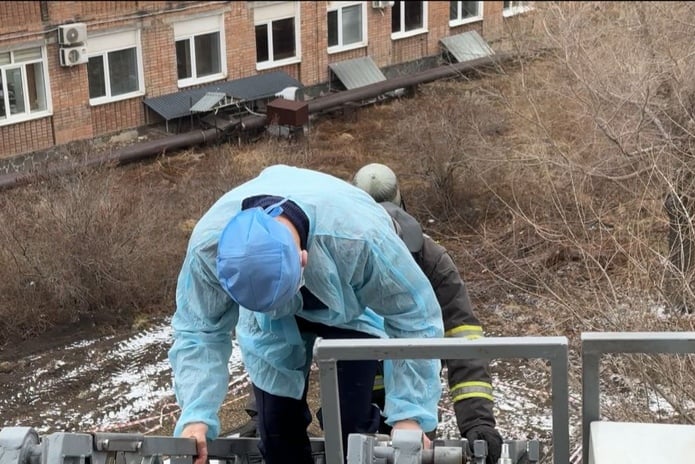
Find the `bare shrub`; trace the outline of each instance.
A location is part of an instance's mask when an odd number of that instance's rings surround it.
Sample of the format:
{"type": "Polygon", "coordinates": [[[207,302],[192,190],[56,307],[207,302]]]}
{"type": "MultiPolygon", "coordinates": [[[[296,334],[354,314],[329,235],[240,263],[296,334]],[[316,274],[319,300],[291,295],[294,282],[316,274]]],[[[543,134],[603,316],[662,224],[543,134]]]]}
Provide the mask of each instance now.
{"type": "Polygon", "coordinates": [[[172,276],[177,270],[171,265],[180,249],[180,238],[172,234],[168,224],[173,208],[147,192],[120,187],[119,182],[124,172],[106,170],[102,172],[85,171],[71,176],[56,177],[4,195],[0,212],[0,261],[3,274],[0,280],[0,291],[4,296],[0,308],[3,333],[29,337],[56,325],[83,320],[118,322],[128,320],[135,311],[147,312],[173,295],[172,276]]]}
{"type": "MultiPolygon", "coordinates": [[[[577,334],[583,331],[692,330],[689,319],[668,316],[670,310],[690,310],[693,304],[692,229],[692,104],[695,95],[691,76],[695,63],[689,31],[695,17],[695,9],[691,3],[627,2],[539,2],[532,19],[510,22],[509,39],[522,50],[531,32],[533,42],[541,44],[547,52],[539,62],[520,56],[517,70],[504,85],[492,90],[515,131],[514,150],[502,151],[517,167],[506,186],[484,181],[512,217],[507,230],[483,230],[487,253],[476,257],[504,288],[536,295],[544,302],[539,308],[561,333],[577,334]],[[529,27],[529,20],[543,27],[529,27]]],[[[608,360],[606,375],[632,379],[642,384],[640,404],[617,398],[609,413],[615,418],[650,416],[646,398],[657,395],[677,412],[673,419],[691,423],[690,394],[682,393],[695,380],[690,357],[667,361],[660,357],[639,356],[608,360]]],[[[470,175],[486,178],[474,165],[470,175]]]]}

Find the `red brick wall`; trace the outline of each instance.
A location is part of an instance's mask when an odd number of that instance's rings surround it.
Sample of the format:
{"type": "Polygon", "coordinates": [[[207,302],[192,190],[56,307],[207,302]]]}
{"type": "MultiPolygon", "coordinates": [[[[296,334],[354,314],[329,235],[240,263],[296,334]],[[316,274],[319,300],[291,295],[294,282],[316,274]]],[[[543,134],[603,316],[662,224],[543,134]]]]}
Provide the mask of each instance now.
{"type": "Polygon", "coordinates": [[[40,2],[36,1],[7,1],[5,2],[0,2],[0,37],[7,34],[25,31],[32,31],[40,28],[42,23],[40,11],[40,2]]]}
{"type": "Polygon", "coordinates": [[[47,149],[54,145],[53,140],[51,118],[47,117],[30,121],[24,123],[5,126],[0,126],[0,158],[6,158],[12,155],[47,149]]]}
{"type": "Polygon", "coordinates": [[[59,63],[59,48],[57,44],[47,45],[48,65],[48,72],[51,85],[53,112],[53,130],[56,144],[61,144],[93,137],[95,135],[92,128],[90,115],[87,65],[83,64],[69,67],[61,67],[59,63]]]}
{"type": "Polygon", "coordinates": [[[255,30],[253,22],[253,13],[252,9],[248,7],[248,2],[232,2],[230,10],[225,19],[225,37],[229,80],[238,79],[244,77],[251,76],[256,74],[256,65],[255,30]]]}
{"type": "Polygon", "coordinates": [[[155,97],[177,91],[176,51],[173,45],[174,39],[173,27],[164,21],[160,15],[142,20],[141,39],[144,73],[145,91],[148,98],[155,97]]]}
{"type": "Polygon", "coordinates": [[[92,107],[90,111],[91,117],[91,123],[93,127],[95,137],[126,129],[139,127],[145,125],[145,108],[141,98],[130,99],[101,105],[92,107]]]}
{"type": "Polygon", "coordinates": [[[326,55],[327,40],[326,23],[326,10],[327,2],[323,1],[319,2],[301,2],[300,21],[301,53],[302,61],[300,67],[300,81],[304,83],[310,83],[314,84],[320,82],[321,70],[327,66],[326,55]]]}
{"type": "Polygon", "coordinates": [[[119,1],[85,2],[75,1],[45,2],[46,21],[42,20],[41,1],[0,2],[0,48],[45,39],[52,98],[53,117],[0,127],[0,158],[41,149],[75,140],[86,139],[146,124],[145,108],[140,97],[93,107],[89,105],[87,65],[64,68],[59,66],[56,26],[72,21],[87,22],[89,32],[140,26],[146,97],[155,97],[177,91],[176,59],[173,41],[173,21],[208,11],[224,12],[225,39],[228,81],[267,72],[283,70],[307,86],[328,82],[328,63],[369,55],[380,68],[437,54],[440,50],[439,39],[444,36],[478,29],[488,41],[503,31],[502,2],[484,2],[484,20],[454,28],[448,26],[448,2],[428,2],[428,32],[416,36],[395,40],[391,40],[391,8],[375,9],[367,2],[366,11],[369,37],[367,47],[329,55],[327,49],[326,1],[300,2],[301,62],[264,71],[256,71],[255,30],[250,2],[160,1],[119,1]]]}
{"type": "Polygon", "coordinates": [[[496,40],[503,34],[504,27],[503,6],[503,1],[496,1],[494,2],[484,2],[483,16],[484,20],[482,24],[482,28],[481,34],[489,42],[496,40]]]}
{"type": "Polygon", "coordinates": [[[391,38],[391,8],[379,9],[373,9],[369,3],[367,7],[369,40],[368,45],[368,53],[379,67],[384,67],[392,64],[392,50],[393,44],[391,38]]]}

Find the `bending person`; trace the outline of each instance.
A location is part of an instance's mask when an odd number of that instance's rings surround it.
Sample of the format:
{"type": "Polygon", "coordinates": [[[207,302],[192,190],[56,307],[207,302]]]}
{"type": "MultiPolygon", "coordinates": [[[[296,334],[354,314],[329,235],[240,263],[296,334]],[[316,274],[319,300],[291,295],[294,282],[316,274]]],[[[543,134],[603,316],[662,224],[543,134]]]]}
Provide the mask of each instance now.
{"type": "MultiPolygon", "coordinates": [[[[205,213],[193,230],[177,284],[175,313],[173,318],[174,342],[169,351],[176,397],[182,411],[173,434],[196,439],[197,449],[195,464],[204,464],[207,459],[207,441],[219,436],[219,411],[226,394],[229,380],[228,365],[232,349],[231,336],[235,333],[252,384],[258,412],[259,447],[266,464],[313,464],[307,428],[312,420],[306,398],[313,343],[316,338],[418,338],[443,336],[440,308],[432,287],[395,231],[390,217],[367,193],[338,178],[310,170],[278,165],[264,169],[260,175],[226,193],[205,213]]],[[[395,429],[435,430],[437,425],[437,408],[441,393],[439,360],[384,361],[386,423],[395,429]]],[[[349,433],[376,432],[381,414],[372,404],[372,390],[378,361],[346,361],[338,363],[338,377],[344,447],[349,433]]]]}
{"type": "MultiPolygon", "coordinates": [[[[445,336],[475,339],[484,336],[482,327],[474,312],[466,286],[455,264],[445,248],[423,232],[419,223],[406,212],[395,173],[387,166],[373,162],[361,168],[354,176],[353,183],[368,193],[386,209],[393,219],[400,235],[418,264],[430,281],[441,307],[445,336]]],[[[451,359],[443,361],[447,368],[449,395],[454,407],[457,423],[461,436],[466,438],[472,447],[474,440],[484,439],[488,445],[487,464],[496,464],[501,453],[502,437],[497,430],[493,409],[494,403],[493,390],[487,361],[474,359],[451,359]]],[[[375,384],[374,400],[379,406],[383,407],[383,383],[378,375],[375,384]]],[[[389,427],[382,424],[380,431],[388,434],[389,427]]]]}

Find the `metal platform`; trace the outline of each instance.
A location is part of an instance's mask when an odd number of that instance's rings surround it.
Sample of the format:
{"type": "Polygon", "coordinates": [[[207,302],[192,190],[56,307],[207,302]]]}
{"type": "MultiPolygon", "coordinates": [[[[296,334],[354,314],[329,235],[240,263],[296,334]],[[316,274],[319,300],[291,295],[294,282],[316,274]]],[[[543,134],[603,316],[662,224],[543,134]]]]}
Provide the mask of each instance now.
{"type": "Polygon", "coordinates": [[[695,463],[695,426],[689,425],[597,421],[590,424],[591,438],[588,459],[589,464],[628,464],[651,463],[695,463]]]}
{"type": "Polygon", "coordinates": [[[695,353],[695,332],[596,332],[581,334],[582,348],[582,402],[583,460],[584,464],[621,464],[649,462],[671,463],[672,462],[695,463],[695,426],[681,426],[673,424],[659,424],[619,422],[602,422],[600,415],[600,386],[599,363],[602,355],[612,353],[652,353],[675,354],[695,353]]]}

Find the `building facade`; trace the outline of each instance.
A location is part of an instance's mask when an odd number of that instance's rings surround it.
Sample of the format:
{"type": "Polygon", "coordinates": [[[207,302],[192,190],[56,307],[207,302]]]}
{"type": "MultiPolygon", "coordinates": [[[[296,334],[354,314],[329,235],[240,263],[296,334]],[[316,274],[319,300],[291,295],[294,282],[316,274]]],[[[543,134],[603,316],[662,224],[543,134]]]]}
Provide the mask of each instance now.
{"type": "Polygon", "coordinates": [[[474,30],[489,41],[501,32],[505,17],[525,10],[527,2],[407,1],[298,1],[17,1],[0,3],[0,159],[135,128],[158,122],[142,100],[212,83],[237,79],[280,70],[309,87],[329,80],[329,64],[358,57],[370,56],[378,67],[386,67],[441,54],[440,38],[474,30]]]}

